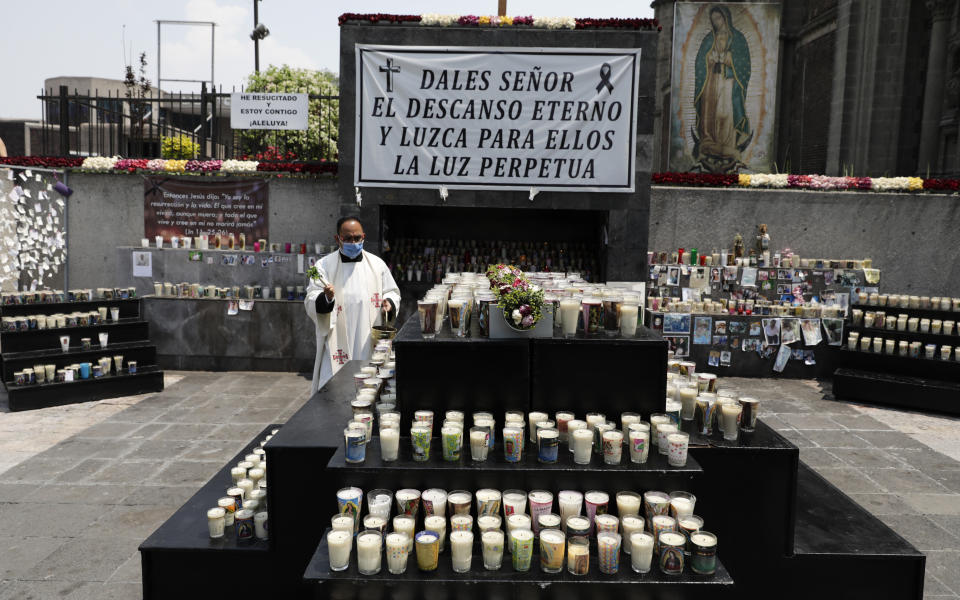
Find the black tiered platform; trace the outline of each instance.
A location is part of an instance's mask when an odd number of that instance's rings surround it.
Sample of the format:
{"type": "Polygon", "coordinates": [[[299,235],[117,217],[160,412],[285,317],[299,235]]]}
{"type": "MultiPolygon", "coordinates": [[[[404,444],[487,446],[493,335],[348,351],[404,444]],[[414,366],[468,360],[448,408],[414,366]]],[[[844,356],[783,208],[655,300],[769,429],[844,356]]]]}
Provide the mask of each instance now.
{"type": "Polygon", "coordinates": [[[481,337],[475,322],[469,338],[458,338],[445,326],[434,339],[423,339],[417,319],[409,319],[401,328],[394,342],[398,366],[397,385],[403,422],[412,421],[413,411],[422,407],[493,412],[500,421],[504,410],[536,410],[553,413],[559,410],[569,410],[581,414],[595,411],[600,405],[611,415],[631,411],[647,414],[660,411],[667,391],[664,377],[636,377],[637,366],[642,365],[645,372],[661,374],[666,371],[666,344],[660,336],[642,326],[634,338],[577,335],[569,340],[561,337],[494,339],[481,337]],[[623,388],[628,381],[629,390],[623,388]]]}
{"type": "MultiPolygon", "coordinates": [[[[925,344],[934,344],[938,346],[936,358],[917,358],[847,349],[845,339],[843,347],[833,349],[837,368],[833,374],[833,394],[835,398],[900,407],[910,409],[960,415],[960,362],[955,361],[953,353],[948,361],[940,360],[939,349],[940,345],[960,346],[960,335],[949,335],[891,330],[852,324],[848,321],[845,325],[846,332],[858,332],[861,337],[880,337],[897,341],[919,341],[925,344]]],[[[903,313],[913,317],[946,320],[960,320],[960,312],[867,305],[855,305],[851,307],[866,311],[884,311],[889,316],[903,313]]]]}
{"type": "Polygon", "coordinates": [[[271,578],[253,574],[272,571],[270,541],[256,540],[250,543],[240,544],[236,541],[235,527],[227,527],[225,537],[215,540],[209,537],[206,522],[206,510],[215,507],[233,481],[229,470],[254,449],[265,436],[281,425],[271,425],[257,436],[163,524],[140,545],[144,598],[148,600],[160,598],[221,598],[230,586],[225,586],[222,578],[212,574],[236,573],[244,576],[242,594],[261,594],[266,598],[274,597],[275,589],[271,578]]]}
{"type": "Polygon", "coordinates": [[[9,408],[13,411],[46,407],[163,390],[163,372],[157,365],[156,347],[149,340],[149,323],[142,318],[142,300],[137,298],[17,305],[6,305],[0,308],[0,314],[7,316],[95,311],[98,307],[119,308],[119,320],[105,322],[92,326],[26,330],[0,333],[2,376],[8,399],[9,408]],[[138,365],[137,373],[113,375],[70,382],[56,382],[19,386],[15,384],[14,372],[40,364],[55,364],[58,369],[70,364],[82,362],[95,363],[100,357],[111,357],[121,353],[126,361],[135,360],[138,365]],[[71,337],[71,346],[68,352],[62,352],[59,338],[63,334],[71,337]],[[104,349],[98,346],[98,333],[108,333],[108,345],[104,349]],[[91,338],[91,348],[85,351],[79,346],[80,338],[91,338]]]}
{"type": "MultiPolygon", "coordinates": [[[[590,466],[574,466],[567,456],[558,466],[542,467],[531,457],[519,465],[504,464],[499,446],[482,465],[444,463],[436,458],[423,464],[410,461],[409,440],[401,440],[402,459],[394,464],[381,464],[376,439],[371,442],[366,463],[348,466],[342,462],[342,427],[352,414],[348,401],[356,395],[352,377],[364,363],[356,361],[349,363],[295,414],[266,446],[271,539],[268,551],[257,564],[262,577],[270,582],[273,598],[350,598],[359,596],[380,598],[517,597],[533,593],[539,597],[562,598],[595,597],[599,591],[612,591],[639,598],[682,598],[715,597],[808,599],[817,595],[834,598],[921,598],[924,567],[923,555],[799,461],[798,448],[761,422],[756,431],[730,443],[719,437],[692,436],[691,461],[684,469],[672,469],[656,456],[647,465],[604,467],[596,458],[590,466]],[[635,578],[640,584],[609,587],[621,578],[605,579],[593,570],[588,578],[572,580],[568,575],[543,576],[535,565],[528,575],[516,575],[508,565],[493,574],[480,573],[479,554],[475,554],[474,572],[456,577],[443,570],[431,576],[418,573],[413,557],[405,576],[358,577],[354,568],[336,574],[328,572],[323,535],[336,508],[335,490],[347,485],[369,488],[434,487],[475,490],[482,487],[544,489],[665,490],[686,489],[697,495],[696,513],[705,518],[705,529],[718,534],[722,570],[711,580],[684,578],[668,584],[653,576],[635,578]]],[[[169,554],[164,565],[155,561],[143,572],[146,598],[179,597],[146,590],[164,590],[163,581],[178,578],[188,581],[216,572],[229,559],[212,549],[197,553],[197,536],[205,536],[206,521],[199,505],[183,516],[186,520],[166,539],[164,552],[169,554]]],[[[627,372],[632,382],[662,378],[664,364],[656,360],[651,367],[641,360],[627,372]]],[[[438,414],[451,407],[438,395],[428,404],[406,396],[409,411],[428,406],[438,414]]],[[[237,590],[223,585],[204,598],[233,598],[237,590]]],[[[398,347],[398,370],[418,359],[415,352],[402,355],[402,343],[398,347]]],[[[590,410],[605,411],[604,394],[592,393],[590,410]]],[[[529,398],[527,404],[492,403],[498,409],[532,410],[529,398]]],[[[476,363],[468,362],[459,367],[470,371],[476,363]]],[[[633,387],[620,393],[630,399],[633,387]]],[[[469,340],[452,342],[469,346],[469,340]]]]}
{"type": "Polygon", "coordinates": [[[591,572],[584,576],[573,576],[565,570],[555,574],[544,574],[539,567],[539,553],[535,549],[530,570],[522,573],[515,571],[510,564],[510,554],[504,554],[501,570],[495,571],[484,570],[480,545],[475,543],[471,570],[467,573],[454,573],[447,550],[441,553],[437,571],[421,572],[416,566],[415,557],[411,556],[406,573],[400,576],[387,573],[385,558],[381,573],[371,576],[358,573],[356,555],[354,551],[347,571],[330,572],[327,545],[320,543],[306,570],[303,578],[315,587],[314,599],[335,598],[339,600],[377,598],[411,598],[488,600],[498,598],[523,598],[530,599],[561,598],[565,600],[598,598],[602,594],[615,594],[617,598],[636,599],[710,599],[728,597],[734,582],[720,562],[713,576],[703,577],[687,572],[680,576],[665,576],[655,568],[643,576],[632,571],[628,554],[621,556],[618,574],[605,576],[597,571],[598,558],[595,551],[590,554],[591,572]]]}

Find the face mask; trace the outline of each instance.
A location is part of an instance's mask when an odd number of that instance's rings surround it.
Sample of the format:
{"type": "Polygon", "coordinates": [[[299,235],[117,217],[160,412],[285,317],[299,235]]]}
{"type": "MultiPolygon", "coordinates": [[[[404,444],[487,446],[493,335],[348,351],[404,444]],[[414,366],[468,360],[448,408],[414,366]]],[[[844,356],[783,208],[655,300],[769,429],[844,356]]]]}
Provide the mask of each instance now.
{"type": "Polygon", "coordinates": [[[349,258],[356,258],[361,252],[363,248],[363,241],[356,243],[342,243],[342,247],[341,250],[343,254],[349,258]]]}

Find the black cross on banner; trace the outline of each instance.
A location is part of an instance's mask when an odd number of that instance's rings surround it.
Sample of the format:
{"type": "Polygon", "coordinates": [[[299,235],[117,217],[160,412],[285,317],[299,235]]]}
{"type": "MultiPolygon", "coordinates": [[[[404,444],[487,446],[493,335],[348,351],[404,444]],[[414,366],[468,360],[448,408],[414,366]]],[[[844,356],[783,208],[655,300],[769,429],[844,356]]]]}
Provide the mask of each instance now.
{"type": "Polygon", "coordinates": [[[393,92],[393,74],[401,71],[400,66],[394,66],[392,58],[387,58],[385,66],[380,66],[379,71],[386,74],[386,90],[389,94],[393,92]]]}

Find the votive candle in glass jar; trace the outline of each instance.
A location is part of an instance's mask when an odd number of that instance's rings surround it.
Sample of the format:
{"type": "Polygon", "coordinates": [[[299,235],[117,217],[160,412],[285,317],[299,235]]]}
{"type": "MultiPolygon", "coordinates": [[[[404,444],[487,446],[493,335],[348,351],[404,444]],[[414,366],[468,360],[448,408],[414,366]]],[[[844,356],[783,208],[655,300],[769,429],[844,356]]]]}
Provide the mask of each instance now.
{"type": "Polygon", "coordinates": [[[645,574],[649,572],[651,567],[654,545],[654,537],[648,533],[642,532],[633,532],[630,537],[630,542],[631,566],[634,571],[641,574],[645,574]]]}
{"type": "Polygon", "coordinates": [[[558,462],[560,434],[558,430],[554,429],[541,429],[537,430],[538,456],[538,461],[542,463],[554,463],[558,462]]]}
{"type": "Polygon", "coordinates": [[[883,342],[884,342],[883,338],[874,337],[872,341],[872,349],[874,353],[881,353],[883,346],[883,342]]]}
{"type": "Polygon", "coordinates": [[[872,342],[872,337],[861,337],[860,340],[860,350],[864,352],[868,352],[870,350],[872,342]]]}
{"type": "Polygon", "coordinates": [[[669,575],[674,576],[682,574],[685,561],[684,550],[686,539],[683,535],[673,531],[668,531],[660,534],[658,539],[659,545],[659,564],[661,572],[665,575],[669,575]]]}
{"type": "Polygon", "coordinates": [[[391,462],[398,460],[399,444],[399,428],[392,426],[393,422],[383,423],[382,420],[379,431],[380,435],[381,457],[382,462],[391,462]]]}
{"type": "Polygon", "coordinates": [[[594,519],[596,515],[608,513],[609,500],[609,496],[606,492],[594,490],[586,492],[584,496],[586,511],[586,516],[590,524],[590,528],[591,534],[594,530],[594,519]]]}
{"type": "Polygon", "coordinates": [[[885,354],[892,355],[896,353],[896,340],[888,339],[885,342],[885,354]]]}
{"type": "Polygon", "coordinates": [[[649,428],[645,429],[631,427],[628,433],[629,437],[629,445],[630,459],[632,463],[642,464],[646,462],[649,454],[649,441],[650,439],[649,428]]]}
{"type": "Polygon", "coordinates": [[[213,539],[218,539],[224,536],[226,510],[220,506],[208,509],[207,513],[208,521],[208,529],[209,537],[213,539]]]}
{"type": "Polygon", "coordinates": [[[387,535],[385,539],[388,572],[392,574],[401,574],[405,573],[407,566],[411,543],[409,536],[405,533],[395,531],[387,535]]]}
{"type": "Polygon", "coordinates": [[[472,553],[474,537],[472,531],[458,530],[452,532],[450,535],[451,559],[453,571],[457,573],[464,573],[469,572],[472,561],[472,553]]]}
{"type": "Polygon", "coordinates": [[[421,571],[433,571],[437,569],[439,559],[440,543],[440,536],[434,531],[427,530],[416,533],[415,542],[417,560],[418,566],[421,571]]]}
{"type": "Polygon", "coordinates": [[[600,572],[604,574],[610,575],[617,574],[619,567],[619,559],[621,542],[621,538],[620,534],[611,532],[603,532],[598,534],[597,538],[598,552],[598,564],[600,572]]]}
{"type": "Polygon", "coordinates": [[[944,345],[940,349],[940,356],[941,360],[946,360],[944,361],[950,360],[951,353],[953,347],[944,345]]]}
{"type": "Polygon", "coordinates": [[[668,462],[671,466],[678,467],[682,467],[686,465],[688,453],[689,438],[689,434],[682,432],[674,432],[667,435],[668,451],[668,462]]]}
{"type": "Polygon", "coordinates": [[[340,530],[332,530],[327,533],[326,539],[328,547],[328,552],[330,567],[331,571],[343,571],[348,568],[353,538],[352,533],[340,530]]]}
{"type": "Polygon", "coordinates": [[[504,547],[504,533],[498,529],[494,530],[484,531],[481,535],[482,552],[484,565],[485,570],[500,570],[502,563],[502,559],[504,547]]]}
{"type": "Polygon", "coordinates": [[[700,531],[690,536],[691,555],[690,562],[691,571],[700,575],[714,575],[716,568],[717,536],[711,533],[703,531],[700,531]]]}
{"type": "Polygon", "coordinates": [[[565,537],[562,531],[555,529],[545,529],[540,532],[540,552],[541,570],[546,573],[559,573],[562,569],[564,560],[565,537]]]}
{"type": "Polygon", "coordinates": [[[358,572],[363,575],[373,575],[379,573],[382,563],[382,536],[380,532],[367,530],[358,534],[356,542],[357,546],[358,572]]]}
{"type": "Polygon", "coordinates": [[[583,496],[582,492],[571,490],[563,490],[558,493],[557,498],[563,530],[566,532],[567,519],[572,516],[579,516],[582,508],[583,496]]]}
{"type": "Polygon", "coordinates": [[[513,529],[510,533],[511,544],[512,564],[515,571],[520,572],[525,572],[529,571],[532,561],[534,541],[534,533],[528,529],[513,529]]]}
{"type": "Polygon", "coordinates": [[[621,519],[627,516],[635,516],[639,515],[642,502],[642,498],[639,493],[628,491],[621,491],[616,494],[616,501],[618,513],[621,519]]]}
{"type": "Polygon", "coordinates": [[[620,464],[622,456],[623,435],[620,431],[614,430],[603,432],[602,437],[604,464],[616,465],[620,464]]]}
{"type": "Polygon", "coordinates": [[[924,346],[925,352],[925,357],[928,359],[935,359],[936,349],[937,348],[935,344],[928,344],[924,346]]]}
{"type": "Polygon", "coordinates": [[[500,511],[502,499],[502,495],[500,491],[493,489],[486,488],[475,491],[475,495],[476,508],[478,517],[486,515],[497,515],[500,511]]]}
{"type": "Polygon", "coordinates": [[[545,490],[533,490],[528,495],[528,501],[530,509],[530,517],[532,521],[532,526],[534,533],[539,533],[539,525],[537,520],[540,515],[544,514],[548,514],[552,512],[553,504],[553,494],[545,490]]]}
{"type": "Polygon", "coordinates": [[[670,434],[678,431],[680,429],[673,422],[659,425],[657,429],[658,443],[658,450],[661,455],[668,456],[669,452],[669,444],[667,439],[670,434]]]}
{"type": "Polygon", "coordinates": [[[590,555],[589,548],[589,540],[585,537],[576,536],[567,538],[567,569],[570,574],[576,576],[583,576],[588,574],[589,570],[589,559],[590,555]]]}
{"type": "Polygon", "coordinates": [[[502,436],[503,436],[504,457],[507,462],[517,463],[522,460],[524,441],[524,431],[522,427],[508,427],[503,428],[502,436]]]}
{"type": "Polygon", "coordinates": [[[591,453],[593,441],[593,433],[588,429],[584,428],[582,429],[577,429],[572,432],[572,437],[574,457],[573,457],[575,464],[585,465],[590,463],[591,453]]]}

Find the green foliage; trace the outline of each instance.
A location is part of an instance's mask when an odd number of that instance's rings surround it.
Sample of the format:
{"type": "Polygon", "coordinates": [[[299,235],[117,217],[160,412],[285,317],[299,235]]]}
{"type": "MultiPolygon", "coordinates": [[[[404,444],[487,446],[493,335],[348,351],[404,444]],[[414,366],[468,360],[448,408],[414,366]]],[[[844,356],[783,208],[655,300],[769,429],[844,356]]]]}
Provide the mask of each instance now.
{"type": "MultiPolygon", "coordinates": [[[[244,154],[250,159],[309,160],[337,160],[337,140],[339,120],[339,102],[332,100],[310,99],[309,105],[308,130],[278,131],[244,130],[240,134],[244,154]],[[271,146],[279,148],[282,154],[268,151],[271,146]]],[[[259,73],[250,74],[245,91],[275,93],[282,92],[337,96],[339,83],[335,74],[325,70],[297,69],[285,64],[281,66],[272,65],[259,73]]]]}
{"type": "Polygon", "coordinates": [[[540,290],[524,289],[516,288],[499,297],[499,305],[503,311],[504,317],[508,324],[517,329],[528,329],[532,328],[539,322],[542,317],[542,310],[544,302],[544,292],[540,290]],[[529,308],[529,313],[532,317],[532,324],[528,326],[524,326],[515,322],[513,318],[513,310],[520,310],[525,313],[524,306],[529,308]]]}
{"type": "Polygon", "coordinates": [[[199,145],[186,136],[182,135],[178,136],[162,137],[161,155],[163,159],[185,159],[187,160],[196,158],[199,149],[199,145]]]}

